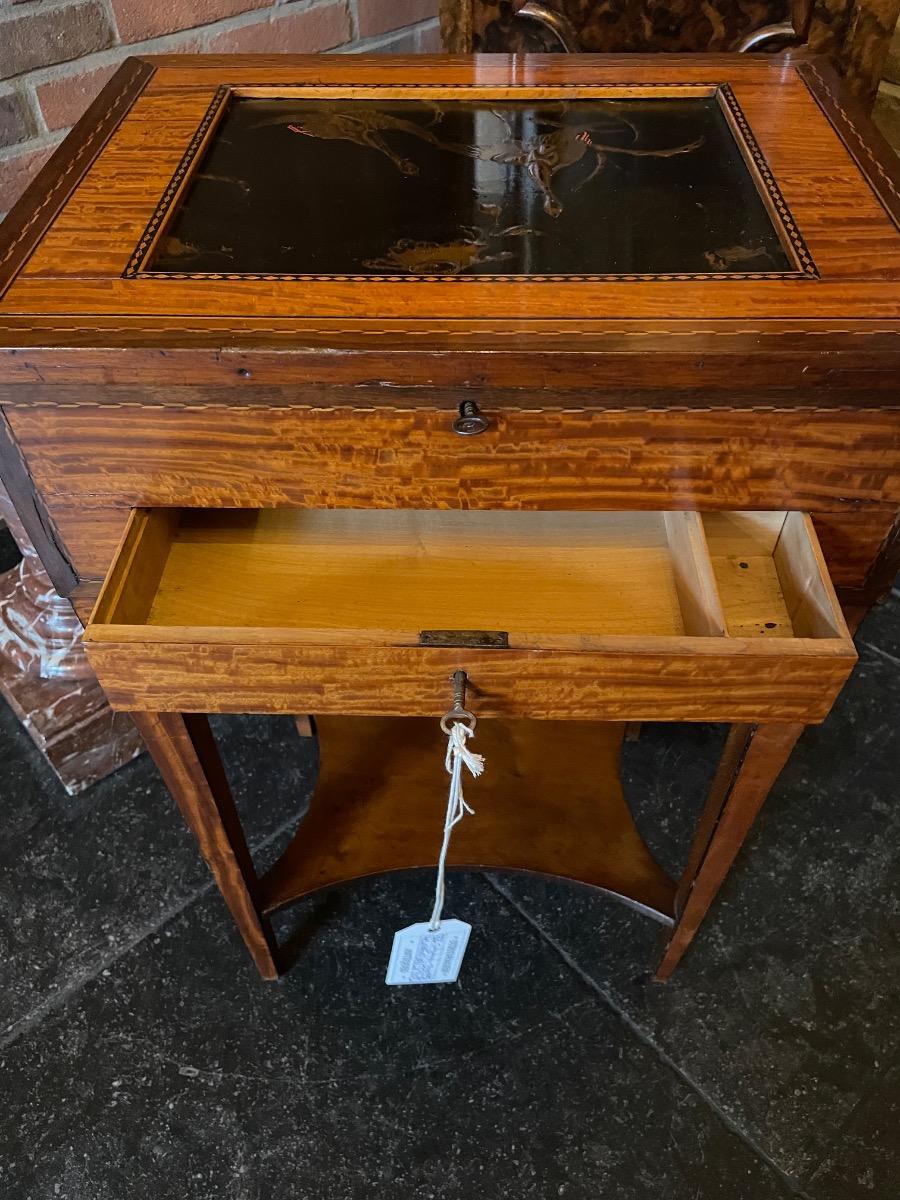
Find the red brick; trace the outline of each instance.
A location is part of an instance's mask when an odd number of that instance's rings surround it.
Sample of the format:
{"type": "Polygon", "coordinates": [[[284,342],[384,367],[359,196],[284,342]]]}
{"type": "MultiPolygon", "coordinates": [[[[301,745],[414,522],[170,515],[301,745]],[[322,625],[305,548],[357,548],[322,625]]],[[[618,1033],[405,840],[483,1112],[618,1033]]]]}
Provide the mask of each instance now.
{"type": "Polygon", "coordinates": [[[359,0],[358,10],[359,16],[359,35],[364,38],[375,36],[400,28],[436,17],[437,13],[437,0],[359,0]]]}
{"type": "Polygon", "coordinates": [[[269,7],[272,0],[152,0],[112,0],[112,7],[121,40],[126,43],[135,42],[178,31],[208,24],[252,10],[269,7]]]}
{"type": "Polygon", "coordinates": [[[51,154],[53,147],[23,153],[0,162],[0,213],[6,212],[24,190],[26,186],[51,154]]]}
{"type": "Polygon", "coordinates": [[[75,123],[108,80],[118,68],[118,63],[105,67],[51,81],[37,87],[36,92],[42,113],[49,129],[54,130],[70,126],[75,123]]]}
{"type": "Polygon", "coordinates": [[[0,147],[10,147],[25,141],[34,136],[37,131],[30,109],[24,97],[18,93],[13,92],[0,97],[0,147]]]}
{"type": "Polygon", "coordinates": [[[221,33],[210,40],[208,49],[214,53],[292,53],[315,52],[332,48],[349,41],[351,33],[349,15],[344,2],[325,5],[269,21],[263,19],[250,25],[221,33]]]}
{"type": "Polygon", "coordinates": [[[36,68],[73,60],[110,46],[115,35],[99,0],[87,0],[61,8],[55,8],[48,11],[39,9],[22,16],[3,21],[0,25],[0,78],[8,78],[36,68]]]}

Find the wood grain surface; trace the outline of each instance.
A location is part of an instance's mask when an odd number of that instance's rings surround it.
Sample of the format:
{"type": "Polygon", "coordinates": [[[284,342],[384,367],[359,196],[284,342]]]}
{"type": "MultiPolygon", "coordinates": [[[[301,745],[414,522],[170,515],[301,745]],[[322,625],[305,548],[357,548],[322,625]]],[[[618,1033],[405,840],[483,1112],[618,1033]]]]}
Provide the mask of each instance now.
{"type": "MultiPolygon", "coordinates": [[[[82,330],[93,328],[101,345],[103,327],[122,331],[163,321],[182,345],[211,318],[267,322],[270,332],[295,341],[325,324],[346,337],[346,321],[358,318],[397,322],[401,328],[450,318],[464,332],[477,320],[548,319],[566,327],[609,316],[668,323],[674,333],[687,313],[741,327],[748,321],[798,320],[812,333],[811,322],[882,321],[896,333],[896,282],[900,274],[900,234],[842,136],[811,90],[820,85],[791,62],[761,57],[711,55],[668,60],[660,56],[549,56],[525,59],[429,57],[390,60],[332,57],[148,60],[155,72],[12,284],[0,313],[34,317],[37,325],[71,314],[82,330]],[[514,281],[454,284],[320,281],[300,286],[284,280],[121,279],[121,274],[218,85],[286,88],[299,95],[459,98],[563,98],[578,95],[641,94],[722,84],[730,85],[820,271],[820,280],[630,280],[606,283],[514,281]]],[[[16,345],[15,326],[0,332],[7,345],[16,345]]],[[[854,121],[861,140],[869,138],[867,128],[854,121]]],[[[873,141],[872,158],[880,162],[883,151],[873,141]]]]}
{"type": "Polygon", "coordinates": [[[66,388],[83,383],[94,389],[93,403],[174,405],[261,406],[294,402],[303,407],[389,403],[398,407],[451,404],[491,388],[514,389],[520,407],[767,407],[896,406],[900,350],[900,318],[877,322],[843,319],[812,324],[791,320],[730,322],[692,316],[673,321],[608,319],[561,322],[515,316],[488,321],[402,323],[364,320],[323,321],[290,334],[290,326],[277,319],[230,320],[211,317],[195,325],[182,316],[120,325],[112,318],[83,319],[48,315],[38,326],[33,318],[0,314],[0,404],[48,403],[47,384],[63,405],[86,400],[66,388]],[[120,389],[140,385],[138,394],[120,389]]]}
{"type": "Polygon", "coordinates": [[[654,978],[660,983],[668,979],[689,947],[741,848],[748,833],[803,731],[803,724],[780,724],[776,723],[758,726],[736,725],[731,731],[703,812],[700,817],[686,867],[679,884],[676,900],[676,919],[674,928],[667,941],[654,978]]]}
{"type": "Polygon", "coordinates": [[[760,695],[747,687],[748,667],[766,687],[765,713],[799,712],[810,721],[821,715],[856,657],[808,517],[798,513],[725,513],[709,516],[710,543],[700,516],[690,513],[557,513],[409,511],[207,511],[135,509],[84,638],[91,661],[113,701],[134,709],[301,711],[416,714],[424,689],[477,661],[471,693],[493,713],[524,716],[524,687],[544,717],[593,715],[618,703],[615,719],[635,720],[678,711],[697,719],[760,710],[760,695]],[[478,650],[479,631],[502,631],[503,650],[478,650]],[[820,681],[802,702],[786,671],[806,680],[816,672],[820,681]],[[447,630],[446,649],[429,649],[423,630],[447,630]],[[315,668],[321,695],[300,689],[315,668]],[[384,695],[383,674],[393,673],[393,695],[384,695]]]}
{"type": "Polygon", "coordinates": [[[836,585],[860,589],[890,536],[900,508],[900,412],[889,409],[639,410],[507,409],[508,395],[484,404],[492,427],[479,437],[462,439],[449,430],[456,408],[321,408],[260,405],[223,409],[198,398],[196,407],[131,402],[111,410],[84,391],[82,403],[29,403],[6,408],[10,426],[79,575],[87,581],[103,578],[132,505],[561,509],[697,508],[801,508],[813,513],[836,585]]]}
{"type": "Polygon", "coordinates": [[[510,635],[510,645],[545,644],[548,638],[578,641],[597,633],[683,634],[687,623],[681,604],[676,572],[696,581],[698,568],[669,544],[663,513],[517,513],[490,511],[392,510],[270,510],[235,513],[231,510],[197,513],[187,510],[166,545],[156,585],[145,591],[142,615],[125,613],[120,605],[97,619],[112,624],[147,624],[163,637],[170,626],[296,627],[323,639],[347,636],[355,642],[417,637],[422,629],[502,629],[510,635]]]}
{"type": "Polygon", "coordinates": [[[78,582],[78,577],[65,546],[44,502],[33,481],[21,450],[4,414],[0,408],[0,491],[8,496],[28,539],[39,555],[43,567],[57,591],[62,596],[68,595],[78,582]]]}
{"type": "Polygon", "coordinates": [[[842,509],[851,503],[900,504],[900,409],[799,409],[711,412],[704,410],[519,410],[484,405],[492,427],[477,437],[461,439],[450,431],[455,409],[343,408],[231,408],[226,417],[218,407],[175,408],[130,405],[113,413],[104,405],[15,407],[6,410],[8,419],[42,494],[101,504],[205,506],[596,508],[801,508],[812,512],[842,509]]]}
{"type": "Polygon", "coordinates": [[[514,649],[590,649],[614,636],[720,638],[729,633],[744,637],[848,639],[811,520],[804,513],[764,512],[539,512],[415,510],[264,510],[134,509],[87,633],[90,640],[107,642],[284,642],[343,646],[420,644],[423,630],[502,630],[504,642],[514,649]]]}
{"type": "Polygon", "coordinates": [[[590,652],[448,649],[364,646],[351,653],[345,647],[266,643],[191,645],[187,642],[110,644],[95,639],[86,642],[89,659],[114,709],[167,711],[312,713],[358,715],[441,716],[446,709],[447,683],[455,669],[465,669],[472,682],[472,702],[481,716],[559,719],[717,721],[799,720],[809,724],[823,720],[855,661],[855,653],[842,642],[737,638],[672,640],[595,643],[590,652]]]}
{"type": "MultiPolygon", "coordinates": [[[[17,207],[0,241],[0,399],[7,450],[3,470],[36,513],[79,614],[87,616],[133,507],[367,509],[498,510],[517,516],[667,510],[667,590],[647,571],[657,610],[668,612],[669,635],[576,630],[590,605],[529,649],[438,648],[404,644],[401,637],[310,641],[308,628],[160,625],[151,640],[142,631],[171,546],[160,536],[145,566],[123,559],[102,603],[136,625],[97,626],[86,640],[91,660],[114,706],[133,712],[211,867],[261,973],[277,974],[277,950],[263,909],[336,879],[424,860],[424,824],[396,841],[397,794],[364,774],[370,739],[397,717],[418,718],[420,752],[400,763],[409,785],[426,788],[426,759],[454,669],[466,670],[477,714],[519,723],[484,732],[503,774],[522,768],[536,803],[525,824],[505,788],[486,820],[484,843],[458,841],[459,861],[575,875],[678,922],[661,975],[683,954],[803,724],[824,719],[855,658],[802,510],[811,513],[834,581],[854,597],[854,622],[887,585],[900,557],[900,185],[881,142],[820,66],[767,58],[594,56],[535,58],[221,57],[140,59],[117,76],[17,207]],[[813,255],[819,279],[620,280],[613,282],[321,281],[122,278],[143,230],[218,86],[275,87],[306,95],[557,100],[577,95],[654,94],[730,83],[790,212],[813,255]],[[260,888],[203,711],[319,713],[325,736],[325,799],[260,888]],[[637,839],[614,772],[622,721],[739,721],[678,895],[637,839]],[[751,562],[715,517],[691,524],[683,511],[793,510],[751,562]],[[564,801],[544,789],[528,722],[550,733],[579,823],[542,820],[564,801]],[[450,430],[461,400],[477,401],[490,423],[486,433],[463,440],[450,430]],[[579,721],[617,722],[604,737],[579,721]],[[504,852],[510,822],[521,838],[504,852]]],[[[215,559],[218,620],[234,618],[220,590],[240,577],[240,555],[215,559]]],[[[170,590],[164,620],[188,611],[170,590]]]]}
{"type": "MultiPolygon", "coordinates": [[[[131,510],[127,507],[98,507],[86,501],[68,500],[55,496],[51,498],[55,526],[69,559],[77,567],[80,583],[69,592],[69,598],[79,606],[79,615],[86,620],[123,533],[131,510]]],[[[844,592],[857,591],[865,587],[871,569],[882,553],[890,548],[890,540],[898,518],[898,508],[888,505],[849,506],[843,511],[816,512],[814,522],[833,583],[844,592]]],[[[889,586],[892,577],[889,568],[884,578],[889,586]]],[[[875,580],[876,587],[885,585],[875,580]]]]}
{"type": "Polygon", "coordinates": [[[143,59],[132,57],[123,62],[101,93],[88,107],[49,160],[37,174],[27,192],[20,197],[0,225],[0,298],[26,262],[65,204],[154,73],[154,68],[143,59]]]}
{"type": "Polygon", "coordinates": [[[256,875],[241,823],[208,722],[203,715],[133,712],[132,716],[169,790],[193,834],[252,957],[262,977],[270,980],[278,977],[277,951],[274,934],[267,918],[261,914],[256,875]]]}
{"type": "MultiPolygon", "coordinates": [[[[480,724],[470,747],[487,758],[485,775],[465,784],[466,797],[477,812],[456,827],[447,860],[450,867],[525,870],[568,879],[605,890],[665,922],[672,922],[675,887],[641,839],[623,794],[618,770],[623,725],[523,720],[480,724]]],[[[307,893],[351,879],[402,869],[434,866],[446,799],[446,776],[442,765],[447,742],[436,721],[329,717],[315,721],[320,743],[320,774],[310,806],[287,850],[261,880],[261,907],[270,913],[307,893]]]]}

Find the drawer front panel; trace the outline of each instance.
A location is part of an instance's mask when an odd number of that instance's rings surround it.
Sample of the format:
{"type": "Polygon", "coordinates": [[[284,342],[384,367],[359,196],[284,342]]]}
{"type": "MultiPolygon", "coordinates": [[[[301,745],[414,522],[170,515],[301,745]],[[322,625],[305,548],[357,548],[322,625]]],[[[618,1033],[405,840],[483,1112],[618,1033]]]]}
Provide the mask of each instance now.
{"type": "Polygon", "coordinates": [[[130,644],[123,648],[88,643],[90,661],[114,709],[169,711],[311,713],[357,715],[442,716],[449,707],[451,674],[458,669],[466,670],[470,681],[467,703],[478,716],[556,719],[711,721],[822,721],[853,664],[853,656],[757,655],[746,641],[719,653],[656,654],[450,650],[369,647],[352,651],[321,647],[246,645],[130,644]]]}
{"type": "Polygon", "coordinates": [[[38,486],[52,506],[55,496],[102,506],[198,506],[419,507],[543,509],[792,508],[818,512],[865,504],[900,505],[900,413],[896,410],[811,409],[587,410],[491,408],[489,400],[483,404],[492,426],[474,438],[452,433],[453,409],[247,407],[90,404],[11,406],[6,413],[38,486]]]}
{"type": "Polygon", "coordinates": [[[105,577],[128,522],[130,507],[99,506],[67,497],[51,496],[48,500],[47,507],[62,543],[81,581],[98,581],[105,577]]]}

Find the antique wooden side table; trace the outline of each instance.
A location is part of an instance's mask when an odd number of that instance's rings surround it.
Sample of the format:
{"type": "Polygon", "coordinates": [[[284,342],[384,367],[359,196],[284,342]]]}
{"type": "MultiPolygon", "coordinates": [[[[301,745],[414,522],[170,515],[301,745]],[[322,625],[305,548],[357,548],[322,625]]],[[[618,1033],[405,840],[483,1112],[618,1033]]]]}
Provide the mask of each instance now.
{"type": "Polygon", "coordinates": [[[895,159],[820,61],[723,56],[487,58],[230,57],[131,59],[118,73],[3,226],[0,251],[0,390],[3,481],[48,572],[85,622],[89,658],[114,708],[131,713],[194,832],[261,974],[273,978],[281,966],[268,915],[315,889],[372,873],[433,864],[444,795],[439,756],[452,674],[464,671],[490,771],[476,786],[478,814],[453,840],[453,864],[539,871],[591,884],[641,908],[669,931],[657,978],[667,978],[687,947],[804,724],[823,720],[854,661],[850,627],[889,586],[900,548],[900,189],[895,159]],[[314,714],[323,769],[310,812],[279,862],[257,876],[204,714],[222,712],[314,714]],[[619,785],[616,758],[626,721],[727,721],[732,731],[681,880],[669,879],[638,836],[619,785]]]}

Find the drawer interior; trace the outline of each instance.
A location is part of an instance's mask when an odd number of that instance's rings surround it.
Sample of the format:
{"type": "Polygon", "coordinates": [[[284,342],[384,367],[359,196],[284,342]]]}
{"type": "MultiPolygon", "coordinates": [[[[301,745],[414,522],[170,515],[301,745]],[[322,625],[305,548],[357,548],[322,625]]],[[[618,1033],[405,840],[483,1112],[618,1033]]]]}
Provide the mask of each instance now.
{"type": "Polygon", "coordinates": [[[506,632],[510,646],[589,649],[591,639],[614,636],[732,638],[844,638],[848,636],[808,517],[801,513],[567,512],[372,510],[247,510],[137,509],[94,612],[88,638],[104,640],[104,631],[140,630],[142,638],[172,639],[174,630],[217,630],[224,637],[240,638],[243,631],[300,631],[312,641],[365,641],[415,645],[424,630],[506,632]]]}
{"type": "Polygon", "coordinates": [[[721,600],[727,635],[734,637],[771,637],[834,638],[844,636],[845,627],[809,517],[799,512],[726,512],[703,515],[702,519],[718,593],[721,600]]]}

